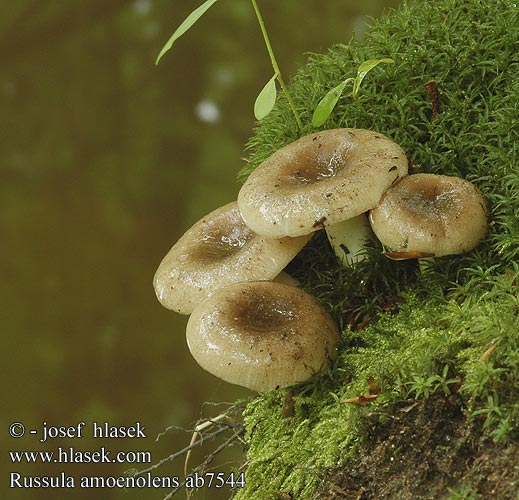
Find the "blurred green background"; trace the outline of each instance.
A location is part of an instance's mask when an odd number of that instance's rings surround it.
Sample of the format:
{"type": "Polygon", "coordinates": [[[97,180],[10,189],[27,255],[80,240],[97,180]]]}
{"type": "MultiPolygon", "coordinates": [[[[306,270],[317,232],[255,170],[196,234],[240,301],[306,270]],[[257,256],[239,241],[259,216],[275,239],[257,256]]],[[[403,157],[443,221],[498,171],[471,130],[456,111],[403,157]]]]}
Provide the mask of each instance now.
{"type": "MultiPolygon", "coordinates": [[[[250,2],[243,0],[223,0],[217,3],[156,67],[153,62],[162,45],[190,11],[202,2],[183,0],[0,0],[0,116],[0,320],[3,369],[0,418],[4,499],[71,498],[162,499],[164,491],[8,489],[9,471],[35,475],[68,474],[122,475],[132,465],[14,465],[8,461],[7,449],[53,450],[59,445],[84,450],[100,448],[150,450],[155,462],[190,443],[190,433],[173,429],[155,443],[156,436],[170,426],[190,428],[197,422],[204,401],[232,401],[249,392],[220,381],[202,371],[190,357],[183,337],[186,319],[162,308],[155,298],[151,283],[156,267],[174,241],[203,215],[235,198],[239,187],[234,177],[243,164],[244,146],[254,127],[253,100],[273,73],[250,2]],[[20,421],[29,429],[40,429],[44,420],[51,425],[75,425],[80,421],[130,425],[138,421],[146,426],[147,440],[100,442],[86,437],[40,444],[34,435],[15,440],[7,434],[10,423],[20,421]]],[[[370,16],[379,16],[384,8],[397,6],[398,1],[356,0],[259,0],[284,77],[288,81],[309,52],[319,52],[352,36],[362,37],[370,16]]],[[[156,470],[156,475],[182,475],[182,459],[156,470]]],[[[240,454],[228,452],[217,471],[228,471],[240,454]]],[[[200,491],[197,498],[227,498],[230,492],[200,491]]],[[[217,415],[222,408],[209,406],[203,415],[217,415]]],[[[195,453],[192,464],[203,456],[195,453]]]]}

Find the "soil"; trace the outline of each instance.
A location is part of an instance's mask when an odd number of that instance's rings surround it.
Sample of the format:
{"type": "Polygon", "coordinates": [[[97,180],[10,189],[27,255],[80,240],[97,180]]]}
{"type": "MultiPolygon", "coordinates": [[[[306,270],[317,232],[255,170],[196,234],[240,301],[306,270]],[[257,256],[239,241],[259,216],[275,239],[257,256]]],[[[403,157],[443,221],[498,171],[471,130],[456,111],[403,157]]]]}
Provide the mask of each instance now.
{"type": "Polygon", "coordinates": [[[337,471],[324,491],[318,496],[318,500],[382,500],[387,499],[410,500],[446,499],[457,500],[465,499],[470,500],[519,500],[519,443],[498,444],[482,436],[478,425],[469,425],[466,421],[457,397],[451,396],[447,398],[435,398],[424,401],[404,401],[394,414],[391,423],[381,430],[379,426],[371,437],[366,451],[355,466],[345,468],[337,471]]]}

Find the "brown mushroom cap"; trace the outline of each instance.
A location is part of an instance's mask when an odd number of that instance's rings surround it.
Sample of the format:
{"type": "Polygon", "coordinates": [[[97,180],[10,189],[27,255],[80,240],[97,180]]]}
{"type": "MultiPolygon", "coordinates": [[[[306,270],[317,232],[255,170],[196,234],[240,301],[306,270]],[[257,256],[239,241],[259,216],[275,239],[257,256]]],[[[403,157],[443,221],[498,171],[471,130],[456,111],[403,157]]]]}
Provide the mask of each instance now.
{"type": "Polygon", "coordinates": [[[472,183],[461,178],[431,174],[414,174],[404,178],[387,190],[378,206],[370,212],[370,221],[373,231],[384,246],[394,252],[412,252],[431,253],[437,256],[464,253],[474,248],[487,233],[486,202],[481,193],[472,183]]]}
{"type": "Polygon", "coordinates": [[[324,308],[310,295],[301,289],[275,282],[251,282],[230,285],[217,291],[194,310],[187,324],[187,340],[190,351],[197,362],[206,370],[225,381],[259,391],[267,391],[292,385],[306,380],[325,366],[328,359],[333,359],[339,338],[337,326],[324,308]]]}
{"type": "Polygon", "coordinates": [[[235,201],[212,212],[199,221],[178,240],[161,262],[154,276],[154,286],[157,297],[164,306],[182,314],[190,314],[196,305],[220,288],[235,282],[274,279],[308,241],[309,237],[274,239],[259,236],[248,228],[241,217],[235,201]]]}
{"type": "Polygon", "coordinates": [[[255,232],[271,237],[300,236],[353,217],[369,210],[378,204],[384,191],[399,178],[407,174],[408,162],[403,150],[388,138],[378,133],[366,130],[345,128],[324,131],[308,135],[278,150],[255,169],[241,188],[238,197],[238,206],[246,222],[255,232]]]}

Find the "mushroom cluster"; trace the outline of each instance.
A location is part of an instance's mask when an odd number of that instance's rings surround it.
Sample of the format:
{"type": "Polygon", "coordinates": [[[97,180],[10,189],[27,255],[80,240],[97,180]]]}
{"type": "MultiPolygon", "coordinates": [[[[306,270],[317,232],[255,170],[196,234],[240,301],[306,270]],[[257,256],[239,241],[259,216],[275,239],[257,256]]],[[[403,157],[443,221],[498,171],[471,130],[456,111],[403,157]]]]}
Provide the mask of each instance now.
{"type": "Polygon", "coordinates": [[[472,183],[459,178],[428,174],[408,175],[408,160],[400,147],[384,135],[368,130],[344,128],[310,134],[278,150],[257,167],[240,189],[237,200],[214,211],[199,221],[179,239],[161,262],[154,278],[155,294],[164,306],[182,314],[191,314],[187,327],[187,342],[193,357],[203,368],[226,381],[261,391],[289,386],[306,380],[333,360],[340,337],[337,325],[316,299],[301,289],[282,271],[306,244],[316,230],[325,229],[334,251],[345,265],[353,265],[362,258],[365,241],[374,232],[391,258],[407,258],[465,253],[475,247],[486,233],[486,201],[472,183]]]}
{"type": "Polygon", "coordinates": [[[310,239],[311,235],[276,238],[258,235],[246,225],[235,201],[215,210],[194,224],[173,246],[161,262],[154,276],[154,286],[157,297],[163,306],[182,314],[190,314],[187,329],[187,340],[190,351],[197,362],[209,372],[224,380],[258,391],[264,391],[288,386],[306,380],[335,358],[337,344],[340,338],[336,325],[326,310],[309,294],[299,288],[296,280],[282,271],[310,239]]]}

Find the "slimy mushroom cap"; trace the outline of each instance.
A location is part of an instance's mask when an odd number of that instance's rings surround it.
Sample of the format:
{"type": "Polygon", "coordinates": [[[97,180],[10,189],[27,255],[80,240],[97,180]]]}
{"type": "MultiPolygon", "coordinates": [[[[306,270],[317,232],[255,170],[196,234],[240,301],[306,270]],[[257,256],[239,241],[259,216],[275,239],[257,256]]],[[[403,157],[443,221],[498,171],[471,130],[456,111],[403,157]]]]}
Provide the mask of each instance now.
{"type": "Polygon", "coordinates": [[[487,204],[481,192],[469,181],[456,177],[431,174],[414,174],[404,178],[387,190],[378,206],[370,212],[370,221],[373,231],[384,246],[392,252],[411,252],[429,253],[438,256],[464,253],[474,248],[486,234],[487,228],[486,210],[487,204]]]}
{"type": "Polygon", "coordinates": [[[203,302],[193,311],[187,326],[187,340],[190,351],[197,362],[206,370],[225,381],[259,391],[267,391],[292,385],[306,380],[326,366],[327,361],[334,358],[339,336],[337,326],[324,308],[310,295],[301,289],[280,283],[268,282],[251,282],[234,284],[219,290],[203,302]]]}
{"type": "Polygon", "coordinates": [[[404,153],[398,145],[383,135],[369,130],[342,128],[322,131],[305,136],[275,152],[255,169],[241,188],[238,197],[238,206],[247,224],[256,232],[270,237],[299,236],[354,217],[376,206],[385,190],[399,178],[407,174],[408,162],[404,153]]]}
{"type": "Polygon", "coordinates": [[[164,306],[182,314],[190,314],[196,305],[220,288],[236,282],[274,279],[305,245],[309,237],[273,239],[259,236],[246,226],[239,212],[236,202],[232,202],[212,212],[196,223],[177,241],[161,262],[154,276],[154,286],[157,297],[164,306]]]}

